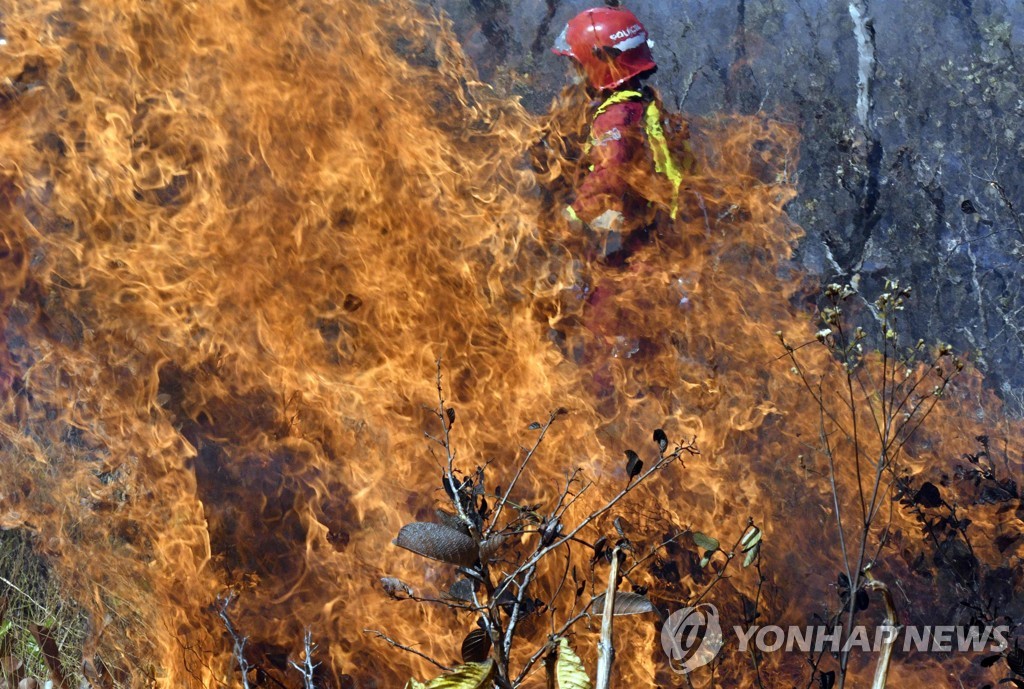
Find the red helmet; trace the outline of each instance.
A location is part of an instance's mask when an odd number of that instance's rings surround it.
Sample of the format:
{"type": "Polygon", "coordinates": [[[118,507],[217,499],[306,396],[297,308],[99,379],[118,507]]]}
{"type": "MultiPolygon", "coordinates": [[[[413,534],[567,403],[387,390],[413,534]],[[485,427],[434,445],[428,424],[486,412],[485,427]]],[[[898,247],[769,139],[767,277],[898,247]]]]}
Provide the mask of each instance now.
{"type": "Polygon", "coordinates": [[[604,90],[613,89],[632,78],[645,72],[653,71],[657,66],[652,57],[646,29],[633,13],[623,8],[600,7],[586,10],[570,20],[556,42],[552,52],[575,59],[581,66],[592,86],[604,90]]]}

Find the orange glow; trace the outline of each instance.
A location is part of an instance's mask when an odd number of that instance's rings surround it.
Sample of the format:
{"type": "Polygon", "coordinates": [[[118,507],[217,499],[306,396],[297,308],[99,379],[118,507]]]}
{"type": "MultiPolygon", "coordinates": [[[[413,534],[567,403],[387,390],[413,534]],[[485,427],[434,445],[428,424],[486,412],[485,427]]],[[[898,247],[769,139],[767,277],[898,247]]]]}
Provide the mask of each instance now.
{"type": "MultiPolygon", "coordinates": [[[[522,502],[554,501],[567,472],[578,466],[597,484],[575,509],[582,515],[622,488],[625,448],[650,449],[651,430],[663,427],[674,440],[694,436],[701,452],[632,495],[622,510],[645,543],[687,526],[733,542],[751,516],[765,529],[763,616],[802,624],[829,599],[839,567],[829,488],[818,447],[819,418],[774,333],[796,344],[814,340],[813,284],[787,263],[802,232],[782,210],[794,196],[798,142],[795,128],[764,117],[725,117],[691,122],[700,172],[686,182],[680,216],[620,269],[591,261],[591,248],[560,221],[558,198],[576,172],[570,154],[584,127],[581,95],[570,91],[548,119],[532,118],[513,100],[474,80],[446,23],[401,0],[164,2],[20,0],[4,14],[0,102],[0,367],[1,527],[31,529],[71,593],[89,610],[97,654],[120,662],[134,686],[212,687],[239,681],[214,604],[228,589],[239,592],[235,621],[266,668],[299,655],[304,628],[310,628],[331,676],[352,676],[358,686],[396,686],[437,669],[362,632],[374,628],[453,665],[472,620],[440,607],[389,600],[378,581],[390,575],[431,593],[449,587],[453,570],[390,545],[403,523],[429,520],[446,499],[425,432],[434,432],[435,360],[442,359],[446,397],[459,413],[452,437],[464,471],[488,461],[491,481],[507,485],[533,421],[566,407],[518,490],[522,502]]],[[[1018,435],[969,370],[906,449],[905,468],[935,482],[983,433],[1019,472],[1018,435]]],[[[617,626],[619,686],[675,686],[650,619],[628,618],[617,626]]],[[[911,572],[925,548],[912,517],[897,508],[879,576],[927,599],[931,584],[911,572]]],[[[690,572],[686,552],[673,555],[683,574],[673,586],[644,571],[653,599],[680,607],[707,584],[706,574],[690,572]]],[[[755,596],[756,573],[738,568],[712,595],[728,625],[742,620],[742,596],[755,596]]],[[[935,660],[918,657],[894,673],[893,686],[924,686],[950,671],[935,660]]],[[[987,504],[970,513],[982,534],[1018,529],[1019,518],[987,504]]],[[[715,685],[754,685],[748,661],[729,648],[715,685]]],[[[766,686],[803,676],[802,658],[766,663],[766,686]]],[[[823,348],[800,350],[811,377],[834,375],[823,348]]],[[[588,669],[594,666],[594,623],[573,640],[588,669]]],[[[591,553],[575,547],[572,561],[586,571],[591,553]]],[[[1013,555],[990,548],[978,557],[996,563],[1013,555]]],[[[838,478],[848,488],[856,480],[847,461],[838,478]]],[[[542,641],[547,629],[539,621],[524,631],[542,641]]],[[[613,534],[610,518],[586,537],[613,534]]]]}

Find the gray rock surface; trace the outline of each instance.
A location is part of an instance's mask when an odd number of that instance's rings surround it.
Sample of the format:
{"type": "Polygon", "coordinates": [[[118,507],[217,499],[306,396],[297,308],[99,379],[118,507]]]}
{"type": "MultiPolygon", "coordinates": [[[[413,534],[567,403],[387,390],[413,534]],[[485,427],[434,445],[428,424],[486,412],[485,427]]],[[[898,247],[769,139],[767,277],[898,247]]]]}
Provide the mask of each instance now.
{"type": "MultiPolygon", "coordinates": [[[[945,340],[972,356],[999,391],[1019,409],[1024,395],[1024,299],[1020,256],[1024,248],[1024,92],[1021,87],[1024,50],[1024,4],[1013,0],[930,0],[826,2],[822,0],[736,0],[732,2],[635,0],[626,4],[649,28],[660,68],[653,81],[669,104],[694,115],[767,112],[795,123],[803,136],[798,195],[787,210],[808,234],[799,248],[799,261],[824,281],[855,281],[865,295],[877,295],[886,276],[913,284],[918,301],[908,323],[913,336],[945,340]]],[[[569,17],[594,4],[580,0],[435,0],[434,4],[451,16],[458,34],[483,79],[510,87],[532,111],[543,112],[566,80],[566,65],[548,49],[569,17]]]]}

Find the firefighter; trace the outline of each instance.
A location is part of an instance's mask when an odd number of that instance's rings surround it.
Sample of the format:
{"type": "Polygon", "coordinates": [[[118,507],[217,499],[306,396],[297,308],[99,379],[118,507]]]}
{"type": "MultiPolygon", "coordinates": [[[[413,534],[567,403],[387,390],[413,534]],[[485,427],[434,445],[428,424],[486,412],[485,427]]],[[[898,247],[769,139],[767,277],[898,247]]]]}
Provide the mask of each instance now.
{"type": "MultiPolygon", "coordinates": [[[[644,241],[659,211],[675,219],[679,190],[687,164],[676,161],[670,151],[660,100],[655,92],[642,82],[658,68],[652,56],[646,29],[633,13],[621,7],[601,7],[585,10],[570,20],[556,42],[552,52],[571,58],[596,97],[590,113],[590,139],[584,150],[589,170],[575,190],[575,198],[563,213],[573,229],[593,231],[601,247],[602,258],[611,264],[625,259],[632,245],[644,241]]],[[[673,138],[686,139],[686,131],[675,131],[673,138]]]]}
{"type": "Polygon", "coordinates": [[[573,199],[563,212],[574,235],[586,239],[590,258],[614,270],[610,273],[597,269],[588,275],[580,324],[594,336],[567,348],[577,363],[589,362],[584,384],[597,398],[613,404],[616,366],[610,360],[644,358],[658,348],[646,324],[634,322],[638,314],[622,297],[635,283],[628,275],[642,273],[648,268],[629,260],[636,250],[675,219],[683,177],[694,170],[685,121],[677,116],[665,116],[657,93],[643,83],[656,69],[645,27],[632,12],[620,7],[599,7],[583,11],[569,21],[552,50],[571,59],[594,99],[588,113],[589,137],[584,146],[580,180],[575,186],[573,199]]]}

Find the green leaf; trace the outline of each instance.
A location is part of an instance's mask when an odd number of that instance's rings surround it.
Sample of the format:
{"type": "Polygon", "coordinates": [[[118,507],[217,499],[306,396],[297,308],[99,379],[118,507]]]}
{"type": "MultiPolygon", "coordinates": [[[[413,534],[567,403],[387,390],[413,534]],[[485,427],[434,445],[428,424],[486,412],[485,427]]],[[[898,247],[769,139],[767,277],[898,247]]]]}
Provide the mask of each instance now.
{"type": "Polygon", "coordinates": [[[707,535],[700,532],[693,532],[693,538],[696,545],[709,551],[715,551],[719,549],[720,545],[719,541],[707,535]]]}
{"type": "Polygon", "coordinates": [[[743,563],[743,567],[745,568],[750,566],[759,554],[760,549],[760,545],[756,544],[749,550],[748,550],[743,563]]]}
{"type": "Polygon", "coordinates": [[[762,531],[756,527],[753,527],[753,530],[744,535],[741,541],[742,552],[746,552],[750,550],[760,543],[763,535],[762,531]]]}
{"type": "Polygon", "coordinates": [[[704,568],[709,564],[710,560],[710,555],[706,555],[701,559],[700,563],[700,567],[703,569],[704,568]]]}
{"type": "Polygon", "coordinates": [[[407,685],[406,689],[485,689],[490,687],[494,672],[494,663],[492,659],[481,663],[468,663],[457,667],[452,671],[431,680],[425,684],[418,684],[407,685]]]}
{"type": "Polygon", "coordinates": [[[0,642],[4,639],[10,631],[13,625],[13,623],[9,620],[0,625],[0,642]]]}
{"type": "Polygon", "coordinates": [[[563,636],[559,643],[559,651],[556,666],[556,676],[559,689],[592,689],[592,684],[586,673],[581,661],[570,646],[567,640],[563,636]]]}
{"type": "Polygon", "coordinates": [[[417,681],[415,678],[411,678],[405,686],[404,689],[426,689],[426,685],[417,681]]]}

